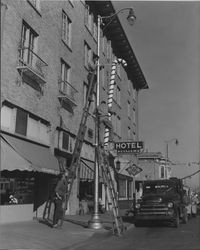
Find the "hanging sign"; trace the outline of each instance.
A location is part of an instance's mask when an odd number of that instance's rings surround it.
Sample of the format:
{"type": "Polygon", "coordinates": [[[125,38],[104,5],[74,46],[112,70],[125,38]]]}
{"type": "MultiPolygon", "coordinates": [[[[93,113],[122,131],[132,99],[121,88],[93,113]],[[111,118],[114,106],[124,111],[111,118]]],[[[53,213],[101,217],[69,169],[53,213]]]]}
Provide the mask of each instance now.
{"type": "Polygon", "coordinates": [[[134,164],[132,165],[130,165],[127,169],[126,167],[126,171],[127,171],[129,175],[135,176],[141,172],[142,170],[143,172],[142,168],[139,167],[134,164]]]}
{"type": "Polygon", "coordinates": [[[136,141],[130,142],[131,141],[127,142],[115,142],[115,150],[117,150],[117,153],[126,153],[124,154],[131,153],[141,153],[144,148],[144,144],[143,141],[136,141]]]}

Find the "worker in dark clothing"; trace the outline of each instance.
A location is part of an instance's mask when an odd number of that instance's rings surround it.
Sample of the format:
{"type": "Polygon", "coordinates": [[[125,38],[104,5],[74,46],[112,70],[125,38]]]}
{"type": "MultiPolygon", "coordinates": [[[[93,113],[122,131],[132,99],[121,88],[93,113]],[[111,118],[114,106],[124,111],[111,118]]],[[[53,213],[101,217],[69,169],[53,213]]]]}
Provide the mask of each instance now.
{"type": "Polygon", "coordinates": [[[53,219],[53,227],[56,228],[58,227],[58,223],[59,221],[61,222],[63,215],[64,212],[63,205],[65,201],[65,197],[67,190],[67,184],[65,176],[65,173],[61,173],[59,176],[59,179],[55,189],[55,196],[54,201],[55,207],[53,219]]]}

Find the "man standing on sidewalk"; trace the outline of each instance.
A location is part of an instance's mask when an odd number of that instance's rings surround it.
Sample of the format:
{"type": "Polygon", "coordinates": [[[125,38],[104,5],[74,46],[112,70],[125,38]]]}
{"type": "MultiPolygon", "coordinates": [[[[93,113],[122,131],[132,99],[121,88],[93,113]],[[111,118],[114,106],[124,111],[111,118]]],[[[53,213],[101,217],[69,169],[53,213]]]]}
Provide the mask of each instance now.
{"type": "Polygon", "coordinates": [[[55,189],[55,197],[54,199],[55,207],[53,219],[53,228],[57,228],[58,227],[58,223],[60,220],[60,224],[63,216],[64,211],[63,207],[65,201],[65,197],[67,190],[67,184],[65,176],[65,173],[61,173],[59,176],[59,179],[55,189]]]}

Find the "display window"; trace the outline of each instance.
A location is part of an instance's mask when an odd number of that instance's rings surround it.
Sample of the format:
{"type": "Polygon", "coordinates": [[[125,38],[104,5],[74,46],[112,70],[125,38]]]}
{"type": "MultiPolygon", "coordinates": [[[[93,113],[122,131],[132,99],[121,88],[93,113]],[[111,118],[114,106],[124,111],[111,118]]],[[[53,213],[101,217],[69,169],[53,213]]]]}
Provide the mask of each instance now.
{"type": "Polygon", "coordinates": [[[1,172],[0,183],[0,188],[1,186],[0,193],[1,197],[0,201],[0,205],[27,204],[32,204],[33,202],[34,185],[35,179],[32,173],[31,172],[21,171],[16,170],[16,171],[9,172],[11,171],[3,171],[1,172]]]}

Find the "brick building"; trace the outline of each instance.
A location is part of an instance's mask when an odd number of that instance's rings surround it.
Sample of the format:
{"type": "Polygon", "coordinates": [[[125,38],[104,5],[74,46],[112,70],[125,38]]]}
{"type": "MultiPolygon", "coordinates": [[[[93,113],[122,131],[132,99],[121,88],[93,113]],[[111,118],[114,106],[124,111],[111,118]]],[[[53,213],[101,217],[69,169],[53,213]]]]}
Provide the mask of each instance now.
{"type": "MultiPolygon", "coordinates": [[[[55,182],[56,176],[62,168],[68,169],[71,161],[74,144],[80,121],[88,87],[89,64],[93,64],[93,59],[97,52],[97,14],[104,16],[110,15],[115,12],[111,1],[63,1],[3,0],[1,4],[1,42],[2,47],[1,64],[1,128],[2,168],[1,183],[3,187],[1,209],[2,215],[7,209],[11,214],[15,208],[15,218],[7,216],[4,220],[24,220],[34,216],[41,216],[45,202],[49,196],[55,182]],[[6,196],[12,194],[16,195],[21,204],[10,206],[6,196]]],[[[136,58],[121,24],[117,16],[105,32],[101,32],[101,62],[104,66],[100,73],[100,98],[102,105],[102,112],[108,114],[107,105],[103,104],[107,102],[107,93],[110,79],[111,63],[115,58],[123,58],[129,65],[125,68],[118,64],[116,76],[116,85],[113,106],[114,116],[112,116],[113,134],[112,139],[116,141],[135,140],[136,130],[136,123],[135,119],[137,104],[135,98],[137,91],[148,87],[136,58]]],[[[92,97],[94,99],[87,125],[87,131],[81,155],[81,166],[80,177],[76,178],[70,199],[67,214],[78,213],[80,196],[85,199],[84,195],[93,196],[94,158],[94,114],[96,91],[92,97]]],[[[133,178],[126,173],[119,171],[120,186],[119,195],[123,207],[128,205],[127,201],[132,200],[133,184],[133,178]]],[[[100,197],[106,202],[106,197],[104,187],[100,179],[100,197]]],[[[100,128],[100,136],[102,141],[106,124],[102,121],[100,128]]],[[[134,156],[125,156],[120,159],[122,163],[133,159],[134,156]]],[[[111,164],[116,164],[114,160],[111,164]]]]}

